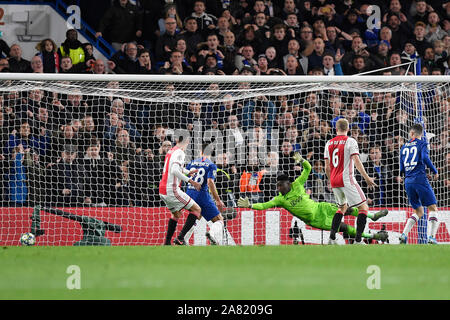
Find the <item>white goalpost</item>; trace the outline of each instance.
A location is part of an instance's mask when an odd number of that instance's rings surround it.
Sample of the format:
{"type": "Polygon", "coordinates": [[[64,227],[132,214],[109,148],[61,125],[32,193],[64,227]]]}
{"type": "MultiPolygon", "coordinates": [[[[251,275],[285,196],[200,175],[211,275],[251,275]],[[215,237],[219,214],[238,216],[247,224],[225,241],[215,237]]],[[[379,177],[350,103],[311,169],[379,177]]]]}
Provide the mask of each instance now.
{"type": "MultiPolygon", "coordinates": [[[[246,196],[254,203],[268,201],[277,195],[276,180],[278,174],[283,173],[294,179],[301,174],[302,168],[295,164],[291,154],[297,151],[310,162],[312,169],[305,187],[310,198],[319,202],[335,202],[324,171],[323,153],[326,142],[335,134],[334,125],[341,116],[348,119],[351,125],[350,135],[358,141],[361,159],[370,176],[374,177],[379,187],[369,190],[360,176],[356,177],[367,197],[370,210],[375,212],[387,208],[390,214],[376,221],[367,221],[366,234],[387,230],[390,244],[397,244],[407,219],[413,212],[408,202],[399,168],[399,149],[408,140],[408,127],[418,122],[424,125],[431,160],[439,171],[439,180],[430,182],[437,196],[439,229],[436,236],[439,243],[450,243],[450,150],[449,133],[450,111],[450,86],[447,76],[223,76],[7,74],[0,74],[0,165],[1,169],[0,228],[0,245],[19,245],[21,234],[29,232],[36,234],[36,245],[163,245],[169,213],[160,199],[158,191],[165,155],[175,143],[174,138],[181,133],[190,135],[192,139],[186,154],[186,163],[199,156],[202,146],[207,143],[213,152],[212,160],[218,167],[216,182],[220,197],[227,207],[225,241],[229,245],[327,244],[329,232],[312,228],[283,209],[274,208],[263,211],[236,208],[237,198],[246,196]]],[[[190,245],[208,245],[205,234],[209,227],[203,218],[198,222],[190,241],[190,245]]],[[[427,222],[424,218],[409,234],[409,243],[425,243],[427,222]]],[[[345,222],[354,226],[356,217],[346,215],[345,222]]],[[[178,224],[177,234],[183,225],[185,216],[178,224]]],[[[338,242],[344,243],[348,240],[339,235],[338,242]]]]}

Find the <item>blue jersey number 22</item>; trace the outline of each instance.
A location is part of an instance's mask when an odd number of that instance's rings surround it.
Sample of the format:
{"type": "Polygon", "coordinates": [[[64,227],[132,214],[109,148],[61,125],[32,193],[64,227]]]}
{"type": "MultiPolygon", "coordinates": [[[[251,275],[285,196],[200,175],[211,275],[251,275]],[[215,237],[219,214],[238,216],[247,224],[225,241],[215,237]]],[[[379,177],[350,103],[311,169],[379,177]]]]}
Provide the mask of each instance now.
{"type": "Polygon", "coordinates": [[[404,165],[405,167],[416,166],[417,164],[416,157],[417,159],[417,147],[415,146],[411,148],[404,148],[402,153],[405,156],[404,161],[404,165]],[[411,155],[411,159],[408,158],[410,158],[409,156],[411,155]]]}

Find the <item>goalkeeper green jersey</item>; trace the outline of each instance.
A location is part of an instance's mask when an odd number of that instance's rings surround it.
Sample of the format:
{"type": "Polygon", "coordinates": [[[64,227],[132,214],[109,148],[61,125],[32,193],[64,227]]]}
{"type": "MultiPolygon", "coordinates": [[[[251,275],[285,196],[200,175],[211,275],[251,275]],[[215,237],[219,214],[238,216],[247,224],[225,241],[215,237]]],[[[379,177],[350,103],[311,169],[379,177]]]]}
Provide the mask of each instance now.
{"type": "Polygon", "coordinates": [[[285,209],[309,225],[314,220],[315,214],[318,210],[318,203],[311,199],[305,190],[304,185],[311,171],[311,166],[308,161],[304,160],[302,164],[303,168],[302,174],[291,184],[291,190],[285,195],[280,194],[269,201],[264,203],[257,203],[252,205],[252,209],[257,210],[265,210],[274,207],[280,207],[285,209]]]}

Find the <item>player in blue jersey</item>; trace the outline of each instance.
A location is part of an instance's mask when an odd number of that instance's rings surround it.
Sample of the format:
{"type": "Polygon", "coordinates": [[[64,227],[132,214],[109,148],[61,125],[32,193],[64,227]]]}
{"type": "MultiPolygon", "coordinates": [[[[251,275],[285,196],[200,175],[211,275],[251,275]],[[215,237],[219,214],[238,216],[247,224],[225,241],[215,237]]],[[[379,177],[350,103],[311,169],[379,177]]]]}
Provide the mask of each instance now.
{"type": "Polygon", "coordinates": [[[438,179],[438,171],[432,163],[429,157],[428,149],[426,140],[422,139],[423,131],[423,127],[419,124],[414,124],[411,128],[409,134],[410,140],[401,147],[400,154],[400,172],[404,173],[405,179],[405,190],[408,196],[409,201],[415,213],[407,220],[406,225],[400,238],[400,242],[406,244],[408,234],[414,225],[424,214],[424,206],[428,207],[429,224],[430,228],[429,231],[428,243],[433,244],[437,244],[436,237],[436,233],[439,225],[437,218],[437,201],[433,190],[427,178],[426,166],[432,171],[434,180],[438,179]]]}
{"type": "Polygon", "coordinates": [[[202,211],[202,215],[206,220],[211,222],[210,227],[210,231],[205,234],[213,245],[218,245],[222,244],[223,237],[224,223],[221,213],[224,211],[225,207],[219,196],[214,182],[216,178],[217,167],[210,159],[211,155],[211,151],[207,144],[203,145],[201,157],[193,160],[185,168],[189,170],[197,168],[197,172],[193,180],[201,185],[200,192],[190,186],[188,184],[186,194],[190,196],[200,207],[202,211]],[[214,197],[215,203],[213,200],[214,197]]]}

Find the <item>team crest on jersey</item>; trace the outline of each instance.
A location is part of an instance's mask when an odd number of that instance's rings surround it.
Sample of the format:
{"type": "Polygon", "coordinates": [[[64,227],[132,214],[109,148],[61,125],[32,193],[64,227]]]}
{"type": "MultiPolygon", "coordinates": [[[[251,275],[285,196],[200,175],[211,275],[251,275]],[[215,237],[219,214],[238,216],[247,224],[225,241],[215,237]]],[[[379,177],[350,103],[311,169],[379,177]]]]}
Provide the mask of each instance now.
{"type": "Polygon", "coordinates": [[[292,206],[294,206],[298,203],[302,201],[302,196],[297,197],[296,199],[290,200],[291,207],[292,206]]]}

